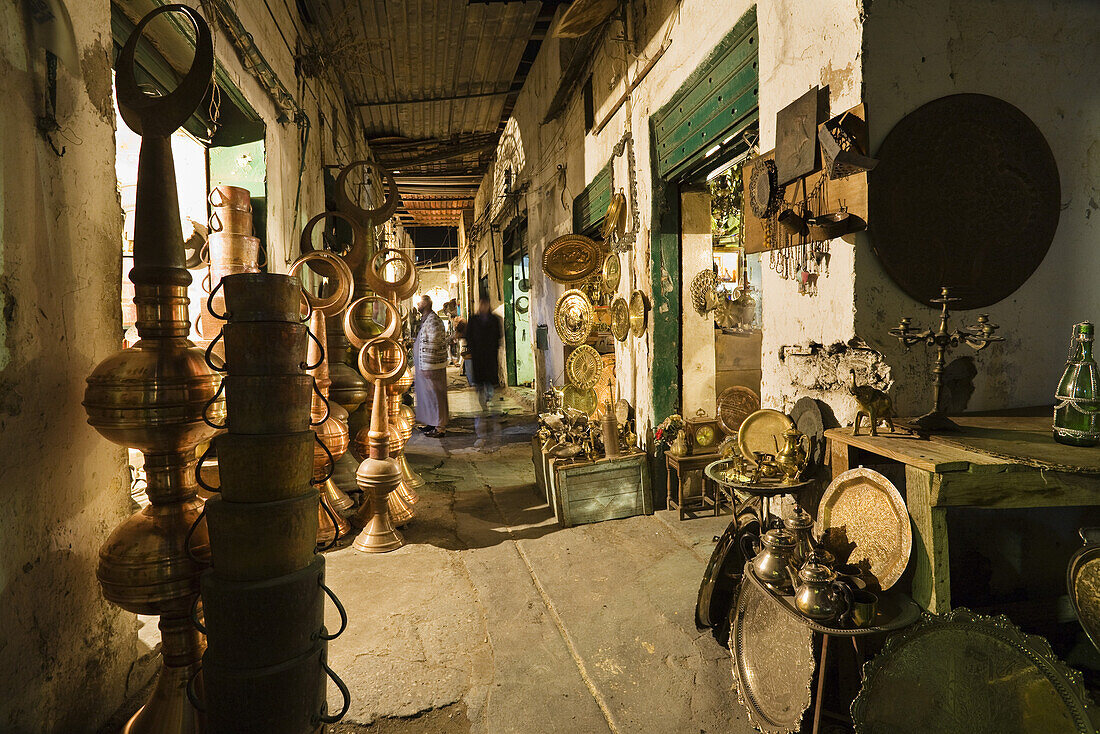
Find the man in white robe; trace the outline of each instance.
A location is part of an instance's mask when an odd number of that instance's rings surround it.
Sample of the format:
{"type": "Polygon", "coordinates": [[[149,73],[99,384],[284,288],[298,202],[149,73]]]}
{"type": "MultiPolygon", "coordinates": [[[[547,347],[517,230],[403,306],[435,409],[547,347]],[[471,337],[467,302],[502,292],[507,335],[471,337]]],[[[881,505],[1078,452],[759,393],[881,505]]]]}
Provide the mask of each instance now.
{"type": "Polygon", "coordinates": [[[425,426],[424,431],[427,436],[437,438],[444,437],[449,417],[446,370],[449,356],[448,351],[449,340],[441,318],[433,311],[431,299],[425,294],[418,303],[417,308],[421,315],[421,325],[414,343],[413,352],[415,371],[414,385],[417,421],[425,426]]]}

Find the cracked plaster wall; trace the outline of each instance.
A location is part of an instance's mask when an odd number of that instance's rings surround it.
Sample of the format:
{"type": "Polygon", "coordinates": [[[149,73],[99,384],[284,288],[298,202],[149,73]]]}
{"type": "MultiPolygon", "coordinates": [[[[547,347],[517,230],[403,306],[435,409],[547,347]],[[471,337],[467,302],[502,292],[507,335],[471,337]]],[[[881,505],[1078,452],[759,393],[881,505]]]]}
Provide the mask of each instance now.
{"type": "MultiPolygon", "coordinates": [[[[899,119],[926,102],[952,93],[981,93],[1003,98],[1025,112],[1044,134],[1056,159],[1061,181],[1062,209],[1054,241],[1037,271],[1010,297],[986,309],[1007,340],[976,354],[965,346],[951,355],[974,357],[979,372],[970,410],[1049,404],[1064,361],[1072,323],[1100,319],[1100,292],[1093,277],[1100,269],[1096,246],[1100,216],[1100,98],[1095,77],[1100,64],[1100,4],[1086,0],[927,0],[921,3],[875,0],[868,8],[864,39],[864,85],[872,147],[874,151],[899,119]]],[[[925,412],[930,406],[930,350],[917,346],[908,355],[886,332],[903,316],[912,316],[917,324],[934,327],[936,313],[907,297],[884,272],[863,235],[857,244],[856,331],[868,344],[884,353],[895,377],[894,403],[902,413],[925,412]]],[[[973,323],[978,312],[957,312],[966,323],[973,323]]]]}

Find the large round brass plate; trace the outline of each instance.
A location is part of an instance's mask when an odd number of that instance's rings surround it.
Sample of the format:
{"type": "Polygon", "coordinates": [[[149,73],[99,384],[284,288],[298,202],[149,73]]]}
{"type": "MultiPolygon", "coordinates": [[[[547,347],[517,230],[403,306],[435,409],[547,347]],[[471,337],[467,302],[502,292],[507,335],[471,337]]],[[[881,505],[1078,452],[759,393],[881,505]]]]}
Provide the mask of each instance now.
{"type": "Polygon", "coordinates": [[[1100,649],[1100,543],[1098,543],[1100,532],[1099,528],[1085,528],[1080,531],[1087,544],[1073,555],[1067,568],[1067,589],[1079,622],[1094,646],[1100,649]]]}
{"type": "Polygon", "coordinates": [[[722,391],[717,402],[717,419],[728,436],[738,432],[744,420],[751,414],[760,409],[760,398],[754,391],[749,388],[741,386],[732,386],[722,391]]]}
{"type": "Polygon", "coordinates": [[[864,669],[862,689],[850,707],[856,734],[924,734],[932,732],[975,732],[1003,734],[1094,733],[1089,717],[1090,706],[1079,676],[1053,655],[1049,642],[1037,635],[1025,635],[1005,617],[985,617],[961,608],[940,616],[926,615],[920,622],[887,638],[884,648],[864,669]]]}
{"type": "Polygon", "coordinates": [[[562,392],[562,403],[565,408],[571,408],[582,412],[591,417],[596,411],[598,405],[596,391],[591,388],[581,388],[574,385],[566,385],[562,392]]]}
{"type": "Polygon", "coordinates": [[[587,278],[601,268],[602,260],[600,249],[593,239],[577,234],[568,234],[557,238],[547,245],[543,257],[543,269],[546,275],[555,281],[568,284],[587,278]]]}
{"type": "Polygon", "coordinates": [[[870,565],[870,572],[884,590],[890,588],[900,577],[908,564],[912,543],[911,525],[907,508],[898,491],[888,479],[878,472],[861,467],[844,472],[833,480],[825,491],[819,504],[817,522],[817,533],[841,563],[850,548],[847,563],[859,564],[866,560],[870,565]]]}
{"type": "Polygon", "coordinates": [[[584,344],[575,348],[570,354],[565,367],[566,377],[569,383],[584,388],[594,387],[599,379],[603,364],[602,358],[592,346],[584,344]]]}
{"type": "Polygon", "coordinates": [[[775,455],[785,442],[783,435],[786,430],[795,426],[788,416],[778,411],[770,409],[762,409],[754,412],[744,418],[738,430],[738,446],[745,459],[755,462],[755,453],[775,455]]]}
{"type": "Polygon", "coordinates": [[[741,583],[730,632],[729,644],[733,658],[734,676],[739,699],[748,711],[750,723],[760,731],[769,734],[792,734],[797,731],[803,714],[811,703],[811,689],[815,668],[812,646],[812,631],[784,609],[756,583],[741,583]]]}
{"type": "Polygon", "coordinates": [[[1040,265],[1051,243],[1060,217],[1060,183],[1056,162],[1043,134],[1025,114],[1004,100],[980,94],[957,94],[931,101],[903,118],[889,133],[875,156],[880,160],[868,180],[870,242],[887,273],[902,290],[918,301],[929,305],[945,285],[960,299],[958,309],[977,309],[997,303],[1016,291],[1040,265]]]}
{"type": "Polygon", "coordinates": [[[648,305],[644,294],[639,290],[635,290],[631,293],[628,305],[630,328],[632,334],[636,337],[640,337],[644,335],[646,331],[647,321],[647,313],[648,305]]]}
{"type": "Polygon", "coordinates": [[[621,190],[613,195],[607,210],[601,232],[601,236],[604,240],[621,239],[625,232],[626,199],[624,194],[621,190]]]}
{"type": "Polygon", "coordinates": [[[624,341],[630,332],[630,317],[629,308],[625,299],[621,297],[616,297],[611,303],[609,308],[610,312],[610,326],[613,336],[619,341],[624,341]]]}
{"type": "Polygon", "coordinates": [[[621,269],[619,256],[616,252],[608,254],[603,263],[602,272],[603,286],[608,293],[613,293],[617,290],[621,275],[621,269]]]}
{"type": "Polygon", "coordinates": [[[555,328],[558,335],[564,344],[571,346],[583,344],[591,333],[594,317],[594,309],[588,298],[582,291],[573,289],[565,292],[559,299],[556,305],[554,319],[555,328]]]}

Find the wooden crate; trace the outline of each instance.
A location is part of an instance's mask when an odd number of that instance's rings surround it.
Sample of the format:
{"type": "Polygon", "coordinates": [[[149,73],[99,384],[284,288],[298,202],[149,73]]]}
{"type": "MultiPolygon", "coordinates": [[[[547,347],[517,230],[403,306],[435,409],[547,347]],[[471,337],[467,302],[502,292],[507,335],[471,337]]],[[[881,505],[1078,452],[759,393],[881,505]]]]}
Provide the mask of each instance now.
{"type": "Polygon", "coordinates": [[[649,466],[646,453],[639,453],[588,462],[569,462],[558,459],[550,459],[548,477],[556,520],[564,527],[653,513],[649,466]]]}

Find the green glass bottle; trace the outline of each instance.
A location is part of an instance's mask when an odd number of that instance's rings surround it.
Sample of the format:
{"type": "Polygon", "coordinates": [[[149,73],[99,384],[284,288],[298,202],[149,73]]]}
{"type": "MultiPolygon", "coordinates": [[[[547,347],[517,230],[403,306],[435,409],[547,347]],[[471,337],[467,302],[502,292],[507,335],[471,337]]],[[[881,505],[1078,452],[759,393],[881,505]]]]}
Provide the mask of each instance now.
{"type": "Polygon", "coordinates": [[[1100,370],[1093,356],[1093,326],[1089,321],[1075,325],[1071,345],[1071,352],[1055,395],[1056,402],[1054,412],[1053,435],[1055,441],[1072,446],[1094,446],[1100,443],[1100,430],[1098,418],[1100,411],[1100,370]]]}

